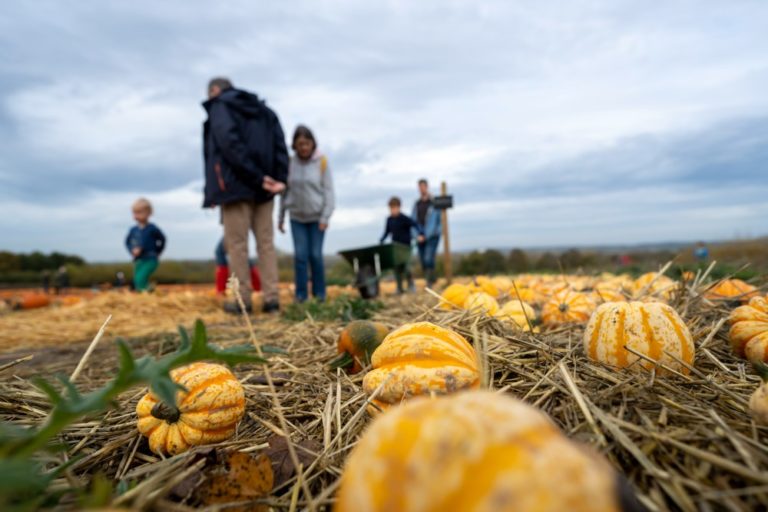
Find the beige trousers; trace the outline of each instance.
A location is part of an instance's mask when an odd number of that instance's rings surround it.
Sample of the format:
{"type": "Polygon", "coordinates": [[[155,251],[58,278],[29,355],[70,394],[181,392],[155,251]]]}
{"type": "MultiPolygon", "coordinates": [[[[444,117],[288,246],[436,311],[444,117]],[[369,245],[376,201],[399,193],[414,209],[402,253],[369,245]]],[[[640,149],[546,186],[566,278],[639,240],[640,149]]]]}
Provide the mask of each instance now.
{"type": "Polygon", "coordinates": [[[236,275],[240,283],[240,292],[246,304],[250,304],[252,288],[251,284],[248,251],[248,238],[251,230],[255,236],[262,290],[265,302],[278,301],[278,277],[277,258],[274,242],[273,214],[274,200],[263,203],[245,201],[228,204],[221,207],[222,219],[224,230],[224,240],[231,271],[236,275]]]}

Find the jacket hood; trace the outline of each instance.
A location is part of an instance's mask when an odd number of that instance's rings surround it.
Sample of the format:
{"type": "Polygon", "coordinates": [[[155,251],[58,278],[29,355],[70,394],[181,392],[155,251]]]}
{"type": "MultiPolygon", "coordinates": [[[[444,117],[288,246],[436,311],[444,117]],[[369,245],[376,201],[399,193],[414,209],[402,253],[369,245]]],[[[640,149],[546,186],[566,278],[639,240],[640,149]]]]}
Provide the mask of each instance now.
{"type": "Polygon", "coordinates": [[[202,105],[209,112],[212,104],[217,101],[223,102],[230,108],[238,111],[250,117],[254,117],[258,116],[262,113],[265,106],[263,101],[255,94],[241,90],[233,88],[224,91],[218,96],[205,101],[202,105]]]}

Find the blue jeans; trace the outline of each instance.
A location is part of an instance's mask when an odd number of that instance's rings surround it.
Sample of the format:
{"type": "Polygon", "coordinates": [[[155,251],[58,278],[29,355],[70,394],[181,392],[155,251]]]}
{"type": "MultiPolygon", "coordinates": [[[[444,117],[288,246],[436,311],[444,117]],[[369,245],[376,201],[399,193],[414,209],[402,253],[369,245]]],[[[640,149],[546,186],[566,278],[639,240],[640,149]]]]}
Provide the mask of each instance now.
{"type": "Polygon", "coordinates": [[[312,290],[313,296],[320,300],[325,300],[326,292],[324,267],[322,249],[324,237],[324,231],[319,230],[319,222],[304,223],[290,220],[291,230],[294,246],[295,291],[297,301],[305,301],[308,297],[307,283],[308,279],[308,267],[311,268],[312,290]]]}
{"type": "Polygon", "coordinates": [[[422,271],[431,270],[435,268],[435,260],[440,238],[439,236],[426,239],[425,242],[418,244],[418,250],[422,271]]]}

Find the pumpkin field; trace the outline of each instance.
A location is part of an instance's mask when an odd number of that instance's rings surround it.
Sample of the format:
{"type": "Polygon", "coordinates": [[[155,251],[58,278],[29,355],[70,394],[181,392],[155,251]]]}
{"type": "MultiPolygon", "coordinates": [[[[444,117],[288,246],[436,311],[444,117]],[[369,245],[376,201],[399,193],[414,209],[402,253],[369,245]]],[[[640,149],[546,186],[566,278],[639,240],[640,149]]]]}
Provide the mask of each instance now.
{"type": "Polygon", "coordinates": [[[0,455],[0,504],[3,510],[312,510],[365,511],[526,510],[629,511],[758,510],[768,508],[768,383],[768,366],[768,301],[761,283],[711,278],[707,270],[684,273],[681,281],[667,277],[668,266],[644,275],[519,274],[463,278],[409,295],[394,295],[393,283],[383,283],[381,300],[364,302],[348,287],[330,290],[328,304],[289,305],[290,289],[281,289],[282,315],[229,316],[221,311],[221,298],[202,287],[157,290],[154,294],[104,292],[28,310],[4,309],[0,315],[0,455]]]}

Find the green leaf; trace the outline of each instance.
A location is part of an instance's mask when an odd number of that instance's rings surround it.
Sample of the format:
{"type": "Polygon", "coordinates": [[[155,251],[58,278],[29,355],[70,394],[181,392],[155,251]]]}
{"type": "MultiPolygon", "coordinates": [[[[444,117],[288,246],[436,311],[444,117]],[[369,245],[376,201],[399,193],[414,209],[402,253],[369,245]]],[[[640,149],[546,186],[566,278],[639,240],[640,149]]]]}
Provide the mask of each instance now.
{"type": "Polygon", "coordinates": [[[70,380],[67,376],[61,374],[57,374],[57,378],[63,385],[67,390],[68,396],[68,400],[73,401],[80,401],[81,396],[78,390],[70,380]]]}
{"type": "Polygon", "coordinates": [[[186,330],[183,326],[179,326],[178,329],[180,337],[180,344],[179,351],[181,352],[187,350],[191,344],[188,334],[186,330]]]}
{"type": "Polygon", "coordinates": [[[37,387],[47,395],[53,405],[60,404],[64,402],[63,398],[55,388],[47,381],[41,377],[35,377],[31,379],[34,385],[37,387]]]}

